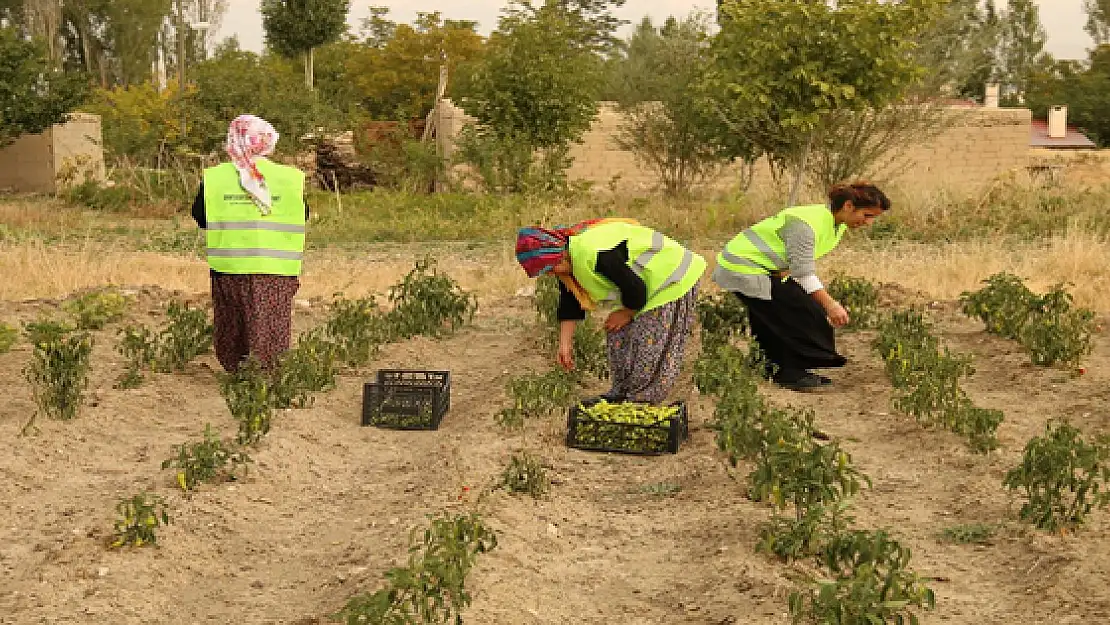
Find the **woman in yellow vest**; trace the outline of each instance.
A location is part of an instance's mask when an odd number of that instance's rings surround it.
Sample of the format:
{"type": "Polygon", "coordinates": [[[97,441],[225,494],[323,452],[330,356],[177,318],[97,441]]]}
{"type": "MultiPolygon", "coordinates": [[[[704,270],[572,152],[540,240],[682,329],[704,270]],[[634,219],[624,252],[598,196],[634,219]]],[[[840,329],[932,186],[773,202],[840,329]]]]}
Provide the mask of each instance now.
{"type": "Polygon", "coordinates": [[[276,164],[265,158],[273,153],[279,138],[277,131],[266,121],[246,114],[231,122],[225,150],[232,161],[205,170],[192,212],[200,228],[205,229],[214,313],[214,347],[221,367],[233,373],[250,355],[269,368],[288,349],[291,339],[293,299],[299,287],[308,209],[304,199],[305,175],[295,168],[276,164]]]}
{"type": "Polygon", "coordinates": [[[676,382],[680,371],[685,344],[692,327],[696,308],[697,284],[706,267],[705,260],[662,234],[629,220],[593,220],[567,228],[548,229],[533,227],[520,229],[516,246],[517,259],[531,278],[551,272],[560,280],[561,294],[557,316],[560,321],[558,361],[567,370],[573,369],[573,339],[576,323],[604,300],[619,300],[619,307],[608,315],[605,325],[613,388],[603,397],[611,401],[627,401],[659,404],[664,401],[676,382]]]}
{"type": "Polygon", "coordinates": [[[829,378],[813,373],[811,369],[842,367],[847,360],[836,351],[834,328],[849,323],[849,312],[828,294],[816,273],[816,260],[834,250],[848,229],[870,226],[874,219],[890,208],[890,201],[880,189],[868,183],[858,182],[836,186],[829,191],[827,204],[791,207],[748,228],[732,239],[718,256],[713,279],[721,288],[733,292],[742,300],[748,310],[752,333],[774,370],[773,380],[780,385],[793,390],[808,390],[832,384],[829,378]]]}

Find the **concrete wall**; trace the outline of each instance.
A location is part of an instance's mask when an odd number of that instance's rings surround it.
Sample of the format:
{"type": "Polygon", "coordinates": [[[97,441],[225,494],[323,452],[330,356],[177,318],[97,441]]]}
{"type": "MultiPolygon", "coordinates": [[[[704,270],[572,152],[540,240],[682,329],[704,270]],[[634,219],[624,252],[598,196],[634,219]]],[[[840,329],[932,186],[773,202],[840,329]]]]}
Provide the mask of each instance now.
{"type": "MultiPolygon", "coordinates": [[[[955,116],[955,124],[936,137],[894,155],[893,167],[882,167],[882,182],[910,192],[940,187],[953,191],[972,192],[1008,172],[1024,169],[1029,162],[1031,114],[1027,109],[958,108],[949,111],[955,116]]],[[[654,190],[658,182],[655,174],[641,165],[632,153],[619,149],[614,139],[623,123],[622,115],[611,104],[603,104],[593,126],[571,152],[575,162],[568,173],[572,180],[587,181],[602,189],[611,188],[619,192],[642,193],[654,190]]],[[[454,139],[462,128],[475,120],[448,100],[440,105],[437,123],[437,137],[441,153],[449,157],[454,153],[454,139]]],[[[765,162],[756,164],[751,190],[754,194],[778,191],[765,162]]],[[[734,186],[739,178],[739,168],[729,167],[707,185],[719,189],[734,186]]]]}
{"type": "Polygon", "coordinates": [[[87,179],[104,180],[105,172],[100,118],[94,115],[74,114],[67,123],[53,126],[43,133],[35,135],[24,135],[0,152],[0,189],[18,192],[43,193],[53,193],[57,191],[60,179],[78,183],[87,179]]]}

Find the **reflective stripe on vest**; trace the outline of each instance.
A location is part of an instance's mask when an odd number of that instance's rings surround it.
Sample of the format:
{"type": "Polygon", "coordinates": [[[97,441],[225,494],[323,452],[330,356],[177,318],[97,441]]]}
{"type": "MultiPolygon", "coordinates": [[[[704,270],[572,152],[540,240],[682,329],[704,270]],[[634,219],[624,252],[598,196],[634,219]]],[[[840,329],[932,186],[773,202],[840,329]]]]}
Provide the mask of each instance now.
{"type": "Polygon", "coordinates": [[[217,221],[207,223],[207,230],[258,230],[285,233],[296,233],[303,234],[307,231],[305,225],[285,224],[269,223],[261,221],[217,221]]]}
{"type": "MultiPolygon", "coordinates": [[[[631,269],[642,278],[648,264],[655,256],[663,251],[665,244],[665,236],[661,233],[655,230],[652,235],[651,247],[640,254],[630,264],[631,269]]],[[[677,268],[666,278],[662,284],[649,293],[647,299],[650,299],[671,285],[679,283],[693,264],[695,256],[690,250],[684,248],[684,254],[677,268]]]]}
{"type": "Polygon", "coordinates": [[[303,252],[298,252],[260,248],[236,248],[234,249],[211,249],[207,252],[209,257],[224,258],[273,258],[283,260],[294,260],[299,261],[303,260],[303,252]]]}
{"type": "Polygon", "coordinates": [[[786,269],[788,265],[787,261],[770,247],[771,246],[750,228],[743,231],[745,238],[753,244],[757,250],[766,256],[774,266],[774,268],[779,270],[786,269]]]}

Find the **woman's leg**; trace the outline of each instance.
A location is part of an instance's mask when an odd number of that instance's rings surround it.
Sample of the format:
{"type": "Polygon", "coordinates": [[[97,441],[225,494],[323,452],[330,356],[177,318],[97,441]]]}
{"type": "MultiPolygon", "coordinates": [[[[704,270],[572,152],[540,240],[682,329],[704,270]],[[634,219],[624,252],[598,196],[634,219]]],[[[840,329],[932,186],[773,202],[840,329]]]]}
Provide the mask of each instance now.
{"type": "Polygon", "coordinates": [[[753,338],[760,348],[768,364],[767,378],[774,376],[776,380],[796,379],[802,375],[793,365],[789,347],[782,339],[777,329],[779,316],[775,301],[752,298],[736,293],[737,297],[743,302],[748,311],[750,327],[753,338]]]}
{"type": "Polygon", "coordinates": [[[259,361],[264,368],[273,367],[282,354],[290,348],[292,328],[292,311],[294,298],[299,288],[299,281],[297,277],[264,275],[253,275],[248,277],[250,281],[250,299],[247,320],[247,333],[251,355],[259,361]]]}
{"type": "Polygon", "coordinates": [[[753,336],[762,349],[768,361],[776,367],[775,382],[790,384],[811,376],[807,369],[844,366],[846,359],[835,351],[835,333],[820,305],[793,280],[773,280],[771,301],[740,296],[748,309],[753,336]]]}
{"type": "Polygon", "coordinates": [[[213,345],[218,361],[225,371],[231,373],[236,371],[249,352],[245,321],[246,283],[242,276],[212,273],[211,278],[211,288],[213,307],[213,345]]]}
{"type": "Polygon", "coordinates": [[[695,288],[680,299],[641,315],[625,328],[626,338],[623,345],[624,357],[629,364],[624,384],[627,401],[660,404],[665,400],[675,386],[681,372],[686,343],[692,329],[696,308],[697,289],[695,288]]]}

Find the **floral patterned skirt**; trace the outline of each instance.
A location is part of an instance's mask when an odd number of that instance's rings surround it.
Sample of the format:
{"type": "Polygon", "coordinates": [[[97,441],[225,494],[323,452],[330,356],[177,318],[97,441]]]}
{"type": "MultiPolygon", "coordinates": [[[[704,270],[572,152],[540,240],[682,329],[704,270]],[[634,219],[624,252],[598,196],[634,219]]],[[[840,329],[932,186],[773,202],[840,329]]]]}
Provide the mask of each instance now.
{"type": "Polygon", "coordinates": [[[629,401],[658,404],[665,400],[677,382],[681,370],[686,342],[692,330],[696,313],[697,286],[680,299],[642,314],[621,330],[608,335],[607,343],[613,386],[608,395],[629,401]]]}
{"type": "Polygon", "coordinates": [[[253,356],[264,366],[269,367],[289,348],[291,340],[293,299],[299,288],[299,280],[295,277],[257,274],[237,275],[212,273],[211,278],[214,315],[214,349],[221,365],[227,372],[235,372],[248,356],[253,356]]]}

